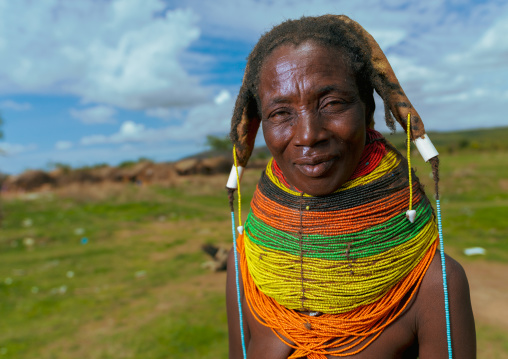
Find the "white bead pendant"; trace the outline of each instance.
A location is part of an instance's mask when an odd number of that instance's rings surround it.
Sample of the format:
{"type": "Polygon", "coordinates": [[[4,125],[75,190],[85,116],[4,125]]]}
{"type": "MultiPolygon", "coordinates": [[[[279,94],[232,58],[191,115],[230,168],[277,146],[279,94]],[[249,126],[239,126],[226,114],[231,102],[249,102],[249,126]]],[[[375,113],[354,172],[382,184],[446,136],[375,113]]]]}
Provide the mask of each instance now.
{"type": "Polygon", "coordinates": [[[414,223],[416,215],[416,211],[414,210],[408,210],[406,213],[406,218],[412,223],[414,223]]]}

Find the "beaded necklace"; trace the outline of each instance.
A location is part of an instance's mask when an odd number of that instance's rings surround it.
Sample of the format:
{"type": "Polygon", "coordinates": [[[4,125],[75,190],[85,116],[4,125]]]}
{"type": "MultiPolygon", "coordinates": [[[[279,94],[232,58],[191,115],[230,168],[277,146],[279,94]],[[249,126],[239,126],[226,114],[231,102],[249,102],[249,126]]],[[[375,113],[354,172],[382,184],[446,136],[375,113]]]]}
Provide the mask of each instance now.
{"type": "Polygon", "coordinates": [[[257,187],[243,233],[238,240],[245,294],[249,308],[260,323],[271,328],[278,337],[296,350],[290,358],[311,355],[316,358],[323,358],[325,354],[344,356],[359,352],[380,335],[383,329],[400,315],[415,293],[433,257],[437,244],[437,228],[433,211],[415,176],[411,186],[412,208],[418,213],[413,224],[405,218],[410,189],[407,170],[399,154],[384,142],[379,133],[369,129],[367,144],[358,167],[349,181],[330,196],[312,197],[289,187],[274,161],[270,161],[257,187]],[[324,314],[312,318],[298,311],[316,311],[324,314]]]}

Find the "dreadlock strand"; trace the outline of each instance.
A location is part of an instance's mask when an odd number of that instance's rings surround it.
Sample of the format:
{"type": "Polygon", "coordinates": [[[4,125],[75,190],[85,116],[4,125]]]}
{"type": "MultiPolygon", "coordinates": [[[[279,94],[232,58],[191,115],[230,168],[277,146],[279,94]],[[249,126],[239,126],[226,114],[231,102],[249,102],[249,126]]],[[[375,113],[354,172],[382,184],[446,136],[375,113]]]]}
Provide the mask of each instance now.
{"type": "Polygon", "coordinates": [[[433,177],[435,188],[435,192],[436,200],[439,200],[439,160],[438,156],[432,157],[434,158],[429,159],[429,161],[431,165],[433,177]]]}
{"type": "Polygon", "coordinates": [[[228,196],[228,199],[231,212],[234,212],[234,191],[235,193],[236,189],[234,189],[226,187],[227,192],[228,196]]]}
{"type": "Polygon", "coordinates": [[[390,130],[392,134],[396,132],[395,121],[392,115],[389,105],[385,101],[384,105],[385,115],[385,121],[387,126],[390,130]]]}

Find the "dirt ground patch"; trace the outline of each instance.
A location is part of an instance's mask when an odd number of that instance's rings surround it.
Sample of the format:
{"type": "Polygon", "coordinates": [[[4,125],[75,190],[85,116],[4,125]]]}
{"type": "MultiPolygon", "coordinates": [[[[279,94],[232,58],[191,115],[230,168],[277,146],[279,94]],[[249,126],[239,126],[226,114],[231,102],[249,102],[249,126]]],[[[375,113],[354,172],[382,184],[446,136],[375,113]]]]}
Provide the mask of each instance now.
{"type": "Polygon", "coordinates": [[[477,323],[483,323],[499,327],[508,333],[508,281],[505,274],[508,273],[508,264],[480,261],[466,262],[462,264],[468,277],[471,293],[471,297],[475,318],[477,323]]]}

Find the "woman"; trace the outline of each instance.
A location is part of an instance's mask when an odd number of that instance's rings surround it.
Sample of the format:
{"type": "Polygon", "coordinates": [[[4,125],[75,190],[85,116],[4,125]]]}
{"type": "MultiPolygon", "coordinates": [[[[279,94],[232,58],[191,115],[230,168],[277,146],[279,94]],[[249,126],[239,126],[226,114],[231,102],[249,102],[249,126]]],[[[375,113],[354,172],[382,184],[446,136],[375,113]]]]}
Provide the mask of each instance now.
{"type": "MultiPolygon", "coordinates": [[[[258,185],[245,226],[239,227],[238,252],[238,294],[233,250],[228,262],[227,301],[230,347],[230,358],[242,358],[244,349],[248,358],[316,358],[337,357],[372,358],[474,358],[476,354],[475,332],[467,279],[461,266],[446,255],[447,281],[449,296],[445,302],[440,254],[437,250],[438,232],[434,212],[415,176],[408,169],[408,162],[373,129],[374,88],[384,100],[387,123],[393,127],[392,113],[413,139],[427,140],[422,122],[401,88],[386,58],[373,38],[359,25],[345,16],[326,16],[284,22],[262,37],[250,55],[233,116],[231,133],[238,165],[244,167],[251,153],[258,126],[262,125],[266,143],[273,156],[258,185]],[[449,348],[447,348],[447,324],[451,329],[449,348]]],[[[437,156],[431,159],[437,189],[437,156]]]]}

